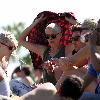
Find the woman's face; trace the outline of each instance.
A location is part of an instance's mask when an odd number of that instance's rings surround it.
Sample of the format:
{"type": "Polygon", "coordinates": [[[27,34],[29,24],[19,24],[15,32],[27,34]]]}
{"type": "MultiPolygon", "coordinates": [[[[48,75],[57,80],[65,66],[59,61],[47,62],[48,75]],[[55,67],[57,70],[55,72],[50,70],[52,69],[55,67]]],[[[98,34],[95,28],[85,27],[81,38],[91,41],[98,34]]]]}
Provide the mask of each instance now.
{"type": "Polygon", "coordinates": [[[61,34],[59,33],[58,33],[52,29],[48,28],[45,29],[46,39],[48,40],[49,44],[51,47],[56,45],[59,44],[61,38],[61,34]]]}
{"type": "Polygon", "coordinates": [[[0,43],[0,56],[2,57],[9,54],[10,53],[9,46],[5,45],[7,44],[0,43]]]}

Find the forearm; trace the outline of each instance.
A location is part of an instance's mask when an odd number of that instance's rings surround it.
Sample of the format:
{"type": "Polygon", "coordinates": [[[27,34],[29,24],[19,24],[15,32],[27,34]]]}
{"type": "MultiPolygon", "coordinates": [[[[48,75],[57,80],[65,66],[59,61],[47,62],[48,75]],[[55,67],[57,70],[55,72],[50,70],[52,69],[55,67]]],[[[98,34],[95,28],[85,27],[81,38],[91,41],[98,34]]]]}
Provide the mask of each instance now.
{"type": "Polygon", "coordinates": [[[37,24],[38,23],[33,22],[35,23],[33,23],[22,32],[19,37],[19,42],[26,41],[26,38],[30,32],[37,24]]]}
{"type": "Polygon", "coordinates": [[[72,61],[72,63],[73,65],[78,67],[81,63],[83,63],[84,60],[89,58],[90,56],[90,49],[89,45],[86,45],[85,47],[80,50],[75,54],[71,57],[72,61]]]}
{"type": "Polygon", "coordinates": [[[91,62],[93,66],[96,71],[100,71],[100,55],[97,50],[96,45],[91,45],[90,48],[90,50],[91,62]]]}
{"type": "Polygon", "coordinates": [[[95,77],[87,73],[86,74],[83,79],[84,81],[83,87],[84,89],[88,87],[90,85],[92,81],[96,79],[95,77]]]}

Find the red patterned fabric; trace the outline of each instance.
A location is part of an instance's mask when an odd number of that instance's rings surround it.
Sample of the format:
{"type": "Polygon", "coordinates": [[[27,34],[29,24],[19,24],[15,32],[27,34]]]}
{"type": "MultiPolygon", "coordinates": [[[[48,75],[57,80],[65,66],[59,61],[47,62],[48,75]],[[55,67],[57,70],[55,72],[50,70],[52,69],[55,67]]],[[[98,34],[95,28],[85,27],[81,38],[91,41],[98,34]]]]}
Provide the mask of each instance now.
{"type": "MultiPolygon", "coordinates": [[[[57,13],[59,14],[52,12],[48,11],[44,11],[40,13],[39,13],[35,19],[36,19],[42,15],[40,14],[44,14],[44,16],[48,17],[45,19],[46,20],[40,23],[34,28],[33,28],[28,37],[29,42],[39,44],[48,46],[48,43],[45,37],[45,28],[48,24],[52,22],[56,23],[61,26],[62,30],[62,37],[60,43],[63,47],[64,46],[68,44],[71,37],[72,32],[71,32],[70,28],[72,27],[71,23],[70,25],[69,22],[65,20],[65,16],[74,18],[75,19],[74,15],[72,14],[74,13],[57,13]]],[[[41,66],[42,60],[40,56],[35,53],[31,52],[30,52],[32,60],[33,65],[35,69],[40,68],[41,68],[41,66]]]]}

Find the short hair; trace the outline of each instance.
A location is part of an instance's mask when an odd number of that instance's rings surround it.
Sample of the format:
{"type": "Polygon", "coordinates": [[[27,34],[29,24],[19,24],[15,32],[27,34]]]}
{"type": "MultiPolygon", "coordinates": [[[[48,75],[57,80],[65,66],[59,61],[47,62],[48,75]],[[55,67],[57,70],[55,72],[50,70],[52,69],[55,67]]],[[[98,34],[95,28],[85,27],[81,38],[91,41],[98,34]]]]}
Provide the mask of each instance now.
{"type": "Polygon", "coordinates": [[[26,76],[29,76],[31,73],[31,67],[32,66],[28,65],[23,64],[22,66],[21,64],[21,71],[23,71],[26,76]]]}
{"type": "Polygon", "coordinates": [[[15,69],[13,73],[22,72],[24,72],[25,75],[28,76],[31,74],[31,70],[30,66],[26,65],[23,65],[19,66],[15,69]]]}
{"type": "Polygon", "coordinates": [[[13,50],[17,48],[18,44],[18,42],[13,34],[7,31],[4,31],[0,32],[0,43],[6,44],[7,46],[12,47],[13,50]]]}
{"type": "Polygon", "coordinates": [[[61,85],[59,92],[60,96],[67,98],[71,98],[75,100],[78,100],[81,95],[82,95],[83,91],[83,80],[79,77],[75,75],[71,75],[73,76],[67,76],[66,78],[61,85]]]}
{"type": "Polygon", "coordinates": [[[97,24],[95,20],[93,19],[88,19],[84,20],[84,21],[81,26],[83,29],[86,28],[90,30],[94,30],[96,28],[97,24]]]}
{"type": "Polygon", "coordinates": [[[49,23],[51,24],[48,24],[46,28],[48,28],[55,31],[55,32],[60,33],[61,33],[61,28],[58,24],[54,23],[49,23]]]}

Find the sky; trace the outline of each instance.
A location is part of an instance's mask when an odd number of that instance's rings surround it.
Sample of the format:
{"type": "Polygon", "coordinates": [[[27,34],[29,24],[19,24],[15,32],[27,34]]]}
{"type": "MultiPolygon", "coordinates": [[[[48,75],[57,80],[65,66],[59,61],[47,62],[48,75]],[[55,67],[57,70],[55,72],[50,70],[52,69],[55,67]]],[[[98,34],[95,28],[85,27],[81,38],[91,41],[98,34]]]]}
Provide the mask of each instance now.
{"type": "MultiPolygon", "coordinates": [[[[85,20],[83,19],[89,18],[97,20],[100,18],[100,14],[99,12],[100,8],[100,4],[99,0],[0,0],[0,29],[3,26],[10,25],[14,23],[23,22],[27,25],[26,26],[30,25],[38,13],[39,13],[43,11],[50,11],[59,13],[68,12],[72,12],[74,13],[76,17],[79,22],[83,22],[85,20]]],[[[10,69],[12,69],[11,66],[10,69]]]]}
{"type": "Polygon", "coordinates": [[[9,24],[15,23],[22,22],[26,23],[26,27],[27,26],[32,23],[32,22],[38,13],[42,11],[46,11],[61,12],[73,12],[78,20],[79,22],[83,22],[84,19],[89,18],[96,19],[97,21],[100,17],[100,14],[98,13],[100,8],[99,4],[99,0],[0,0],[0,27],[3,26],[5,26],[9,24]]]}

